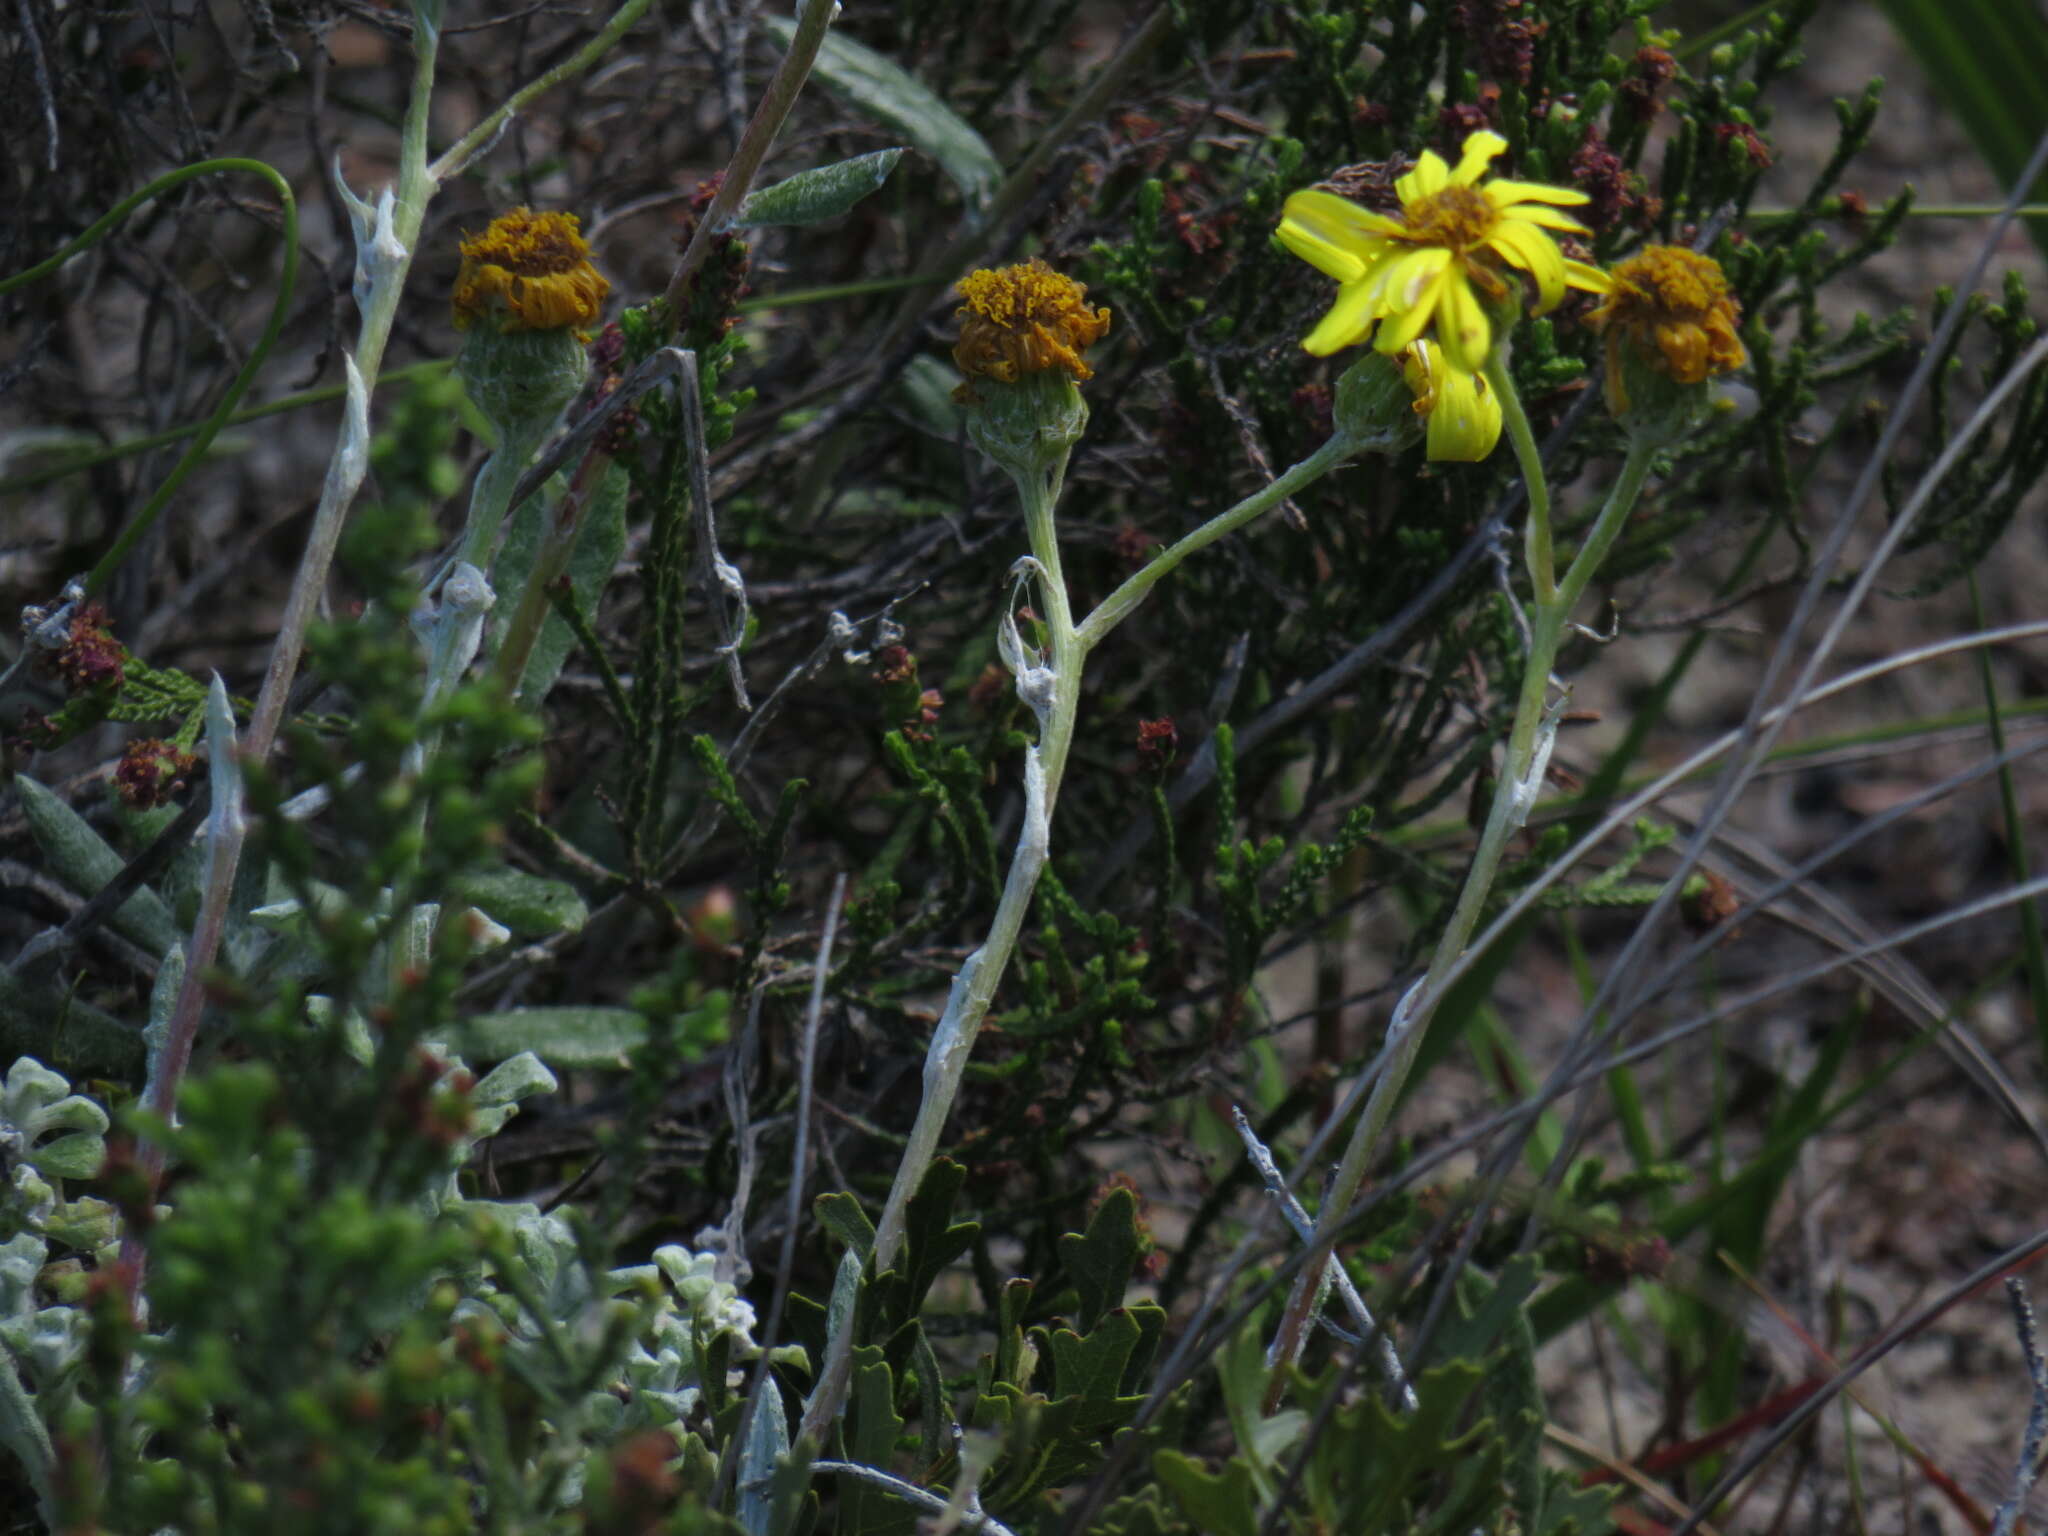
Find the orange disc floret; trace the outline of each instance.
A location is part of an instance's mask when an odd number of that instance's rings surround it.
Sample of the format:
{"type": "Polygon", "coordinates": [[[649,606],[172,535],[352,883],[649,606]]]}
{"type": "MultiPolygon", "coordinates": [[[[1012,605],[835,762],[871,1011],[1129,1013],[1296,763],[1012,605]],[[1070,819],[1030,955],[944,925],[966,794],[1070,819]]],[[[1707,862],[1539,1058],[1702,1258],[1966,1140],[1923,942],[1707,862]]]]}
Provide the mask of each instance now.
{"type": "Polygon", "coordinates": [[[555,212],[536,213],[522,205],[494,219],[482,234],[465,237],[460,246],[462,260],[453,295],[453,323],[465,330],[480,319],[493,319],[501,331],[552,330],[595,324],[610,285],[591,263],[591,252],[575,215],[555,212]]]}
{"type": "Polygon", "coordinates": [[[1630,348],[1653,369],[1681,384],[1693,385],[1741,367],[1747,354],[1737,332],[1740,310],[1721,268],[1712,258],[1680,246],[1650,246],[1612,268],[1613,288],[1587,318],[1606,337],[1606,383],[1612,409],[1618,414],[1629,407],[1621,373],[1625,348],[1630,348]]]}
{"type": "Polygon", "coordinates": [[[995,270],[978,270],[959,281],[961,331],[952,353],[956,365],[967,378],[984,377],[1012,385],[1024,374],[1061,368],[1077,383],[1092,378],[1092,370],[1080,353],[1108,332],[1111,314],[1107,306],[1091,310],[1085,303],[1085,287],[1036,259],[995,270]]]}

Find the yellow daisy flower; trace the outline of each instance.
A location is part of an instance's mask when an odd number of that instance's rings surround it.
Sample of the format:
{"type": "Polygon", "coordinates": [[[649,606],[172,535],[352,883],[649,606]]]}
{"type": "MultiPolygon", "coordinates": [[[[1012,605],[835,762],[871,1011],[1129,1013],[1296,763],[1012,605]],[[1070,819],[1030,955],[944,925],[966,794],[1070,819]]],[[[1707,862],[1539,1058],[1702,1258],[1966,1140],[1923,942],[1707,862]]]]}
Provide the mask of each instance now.
{"type": "Polygon", "coordinates": [[[1625,355],[1630,350],[1657,372],[1682,385],[1695,385],[1743,366],[1747,353],[1736,331],[1740,311],[1720,266],[1711,258],[1684,247],[1652,245],[1614,267],[1609,295],[1586,318],[1606,335],[1606,385],[1610,408],[1619,416],[1630,405],[1623,379],[1625,355]]]}
{"type": "Polygon", "coordinates": [[[1450,365],[1440,349],[1427,340],[1419,339],[1401,351],[1397,358],[1410,391],[1415,395],[1414,410],[1427,418],[1426,457],[1433,461],[1478,462],[1489,455],[1500,437],[1503,423],[1501,403],[1484,378],[1450,365]]]}
{"type": "Polygon", "coordinates": [[[1480,300],[1502,301],[1509,292],[1501,264],[1526,274],[1536,284],[1538,315],[1556,307],[1569,287],[1604,294],[1611,285],[1601,270],[1563,257],[1549,231],[1585,234],[1587,228],[1558,209],[1587,202],[1585,193],[1505,178],[1480,183],[1490,162],[1508,148],[1501,135],[1484,129],[1467,137],[1455,169],[1430,150],[1395,185],[1402,206],[1399,217],[1379,214],[1326,191],[1308,189],[1289,196],[1278,233],[1283,245],[1341,284],[1335,304],[1302,343],[1306,351],[1324,356],[1362,341],[1379,326],[1374,345],[1389,355],[1413,344],[1431,325],[1451,367],[1476,374],[1493,351],[1493,327],[1480,300]]]}
{"type": "Polygon", "coordinates": [[[978,376],[1013,385],[1024,374],[1062,368],[1077,384],[1092,378],[1092,370],[1080,353],[1109,330],[1111,311],[1105,307],[1090,310],[1085,301],[1086,288],[1035,258],[1026,262],[994,270],[980,269],[959,280],[958,291],[964,303],[957,313],[962,325],[953,353],[955,364],[969,381],[978,376]]]}
{"type": "Polygon", "coordinates": [[[483,234],[465,238],[460,245],[462,262],[453,293],[453,320],[458,329],[466,330],[479,319],[493,319],[501,331],[548,330],[589,326],[597,320],[610,283],[591,264],[589,247],[580,234],[580,222],[574,215],[556,212],[534,213],[523,205],[493,220],[483,234]]]}

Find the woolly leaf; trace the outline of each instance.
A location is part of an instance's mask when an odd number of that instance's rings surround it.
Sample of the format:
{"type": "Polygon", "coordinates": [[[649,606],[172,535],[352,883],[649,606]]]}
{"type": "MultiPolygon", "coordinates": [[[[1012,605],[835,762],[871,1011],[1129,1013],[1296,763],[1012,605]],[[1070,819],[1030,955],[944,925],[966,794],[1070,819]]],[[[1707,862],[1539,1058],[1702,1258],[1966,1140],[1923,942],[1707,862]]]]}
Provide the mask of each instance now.
{"type": "Polygon", "coordinates": [[[904,151],[899,147],[878,151],[801,172],[771,186],[753,192],[743,202],[734,220],[736,226],[807,225],[843,214],[883,185],[904,151]]]}

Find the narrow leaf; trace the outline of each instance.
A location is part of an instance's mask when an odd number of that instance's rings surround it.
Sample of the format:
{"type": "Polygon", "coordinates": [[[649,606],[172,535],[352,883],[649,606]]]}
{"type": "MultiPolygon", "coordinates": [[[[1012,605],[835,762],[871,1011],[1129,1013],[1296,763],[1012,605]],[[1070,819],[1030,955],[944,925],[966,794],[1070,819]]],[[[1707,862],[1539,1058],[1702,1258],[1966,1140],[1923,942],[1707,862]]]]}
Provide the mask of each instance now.
{"type": "Polygon", "coordinates": [[[905,151],[899,146],[803,171],[745,198],[733,222],[738,226],[808,225],[841,215],[882,186],[905,151]]]}
{"type": "MultiPolygon", "coordinates": [[[[92,896],[117,876],[127,863],[91,826],[57,795],[26,775],[17,775],[15,782],[30,830],[49,865],[65,885],[82,896],[92,896]]],[[[118,933],[158,955],[177,942],[180,934],[166,904],[146,886],[136,891],[112,916],[109,923],[118,933]]]]}
{"type": "Polygon", "coordinates": [[[529,1050],[544,1062],[561,1067],[615,1066],[648,1039],[647,1018],[632,1009],[596,1006],[528,1007],[479,1015],[449,1026],[449,1046],[460,1053],[482,1059],[501,1060],[529,1050]]]}
{"type": "MultiPolygon", "coordinates": [[[[1001,180],[1001,166],[983,138],[923,84],[884,57],[836,32],[827,33],[816,60],[816,72],[828,89],[865,114],[900,134],[910,145],[935,160],[960,187],[972,210],[984,206],[1001,180]]],[[[761,23],[785,47],[795,32],[793,19],[767,16],[761,23]]]]}

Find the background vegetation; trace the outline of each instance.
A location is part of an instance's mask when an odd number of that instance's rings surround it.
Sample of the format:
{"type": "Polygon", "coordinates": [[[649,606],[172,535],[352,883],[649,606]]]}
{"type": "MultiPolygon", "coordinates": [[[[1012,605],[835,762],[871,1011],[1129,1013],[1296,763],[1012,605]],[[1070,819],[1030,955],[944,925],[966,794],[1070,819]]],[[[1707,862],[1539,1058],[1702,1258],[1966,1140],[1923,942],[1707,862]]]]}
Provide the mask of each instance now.
{"type": "MultiPolygon", "coordinates": [[[[12,1183],[0,1224],[0,1469],[24,1530],[909,1530],[958,1492],[960,1529],[1176,1532],[1753,1528],[1993,1527],[2028,1416],[2028,1381],[1989,1283],[2048,1245],[2038,1197],[2048,966],[2033,905],[2040,480],[2048,437],[2024,236],[1929,241],[1883,166],[1935,158],[1892,132],[1876,85],[1816,112],[1801,49],[1844,23],[1798,3],[1729,16],[1629,1],[846,4],[761,180],[903,146],[869,195],[715,234],[675,317],[697,364],[710,497],[691,501],[690,398],[667,384],[636,398],[618,473],[594,489],[518,704],[484,678],[429,700],[409,612],[452,540],[489,431],[446,366],[457,240],[515,203],[579,212],[622,311],[663,294],[794,28],[739,0],[648,7],[604,53],[534,97],[427,209],[370,416],[369,467],[274,755],[231,771],[312,524],[358,322],[349,203],[397,174],[418,18],[352,3],[109,13],[26,0],[6,53],[7,176],[0,273],[26,272],[166,170],[230,156],[262,159],[298,199],[297,281],[278,185],[238,167],[162,189],[56,274],[5,287],[2,583],[22,607],[104,569],[99,604],[7,685],[0,1123],[12,1183]],[[1576,706],[1495,908],[1554,872],[1436,1017],[1401,1125],[1339,1252],[1412,1381],[1409,1401],[1348,1331],[1318,1334],[1276,1413],[1262,1354],[1298,1253],[1231,1118],[1236,1105],[1313,1209],[1328,1140],[1457,889],[1518,680],[1514,465],[1365,459],[1184,567],[1096,655],[1040,896],[894,1270],[858,1281],[949,979],[986,930],[1018,828],[1028,718],[998,660],[996,623],[1023,537],[1011,488],[965,445],[948,362],[952,282],[970,268],[1037,254],[1114,310],[1061,509],[1069,585],[1082,605],[1329,436],[1333,366],[1299,349],[1329,288],[1270,241],[1286,193],[1322,179],[1370,202],[1400,157],[1501,130],[1520,176],[1582,188],[1601,262],[1655,239],[1713,250],[1739,289],[1751,362],[1704,429],[1670,453],[1602,572],[1604,611],[1563,660],[1576,706]],[[175,1129],[144,1106],[206,878],[209,815],[240,781],[252,830],[175,1129]],[[1967,1436],[1839,1372],[1951,1334],[1986,1353],[1967,1436]],[[856,1339],[851,1407],[832,1444],[791,1443],[829,1329],[856,1339]],[[1567,857],[1625,794],[1727,730],[1742,778],[1684,777],[1567,857]],[[182,454],[252,360],[262,366],[186,479],[182,454]],[[110,566],[106,553],[175,473],[165,512],[110,566]],[[1807,666],[1873,680],[1815,704],[1807,666]]],[[[1621,455],[1582,304],[1522,328],[1512,362],[1575,541],[1621,455]]],[[[445,17],[426,148],[444,153],[518,87],[576,59],[605,18],[547,6],[445,17]]],[[[547,492],[514,514],[490,646],[547,543],[547,492]]],[[[641,311],[594,340],[594,386],[653,350],[641,311]]]]}

